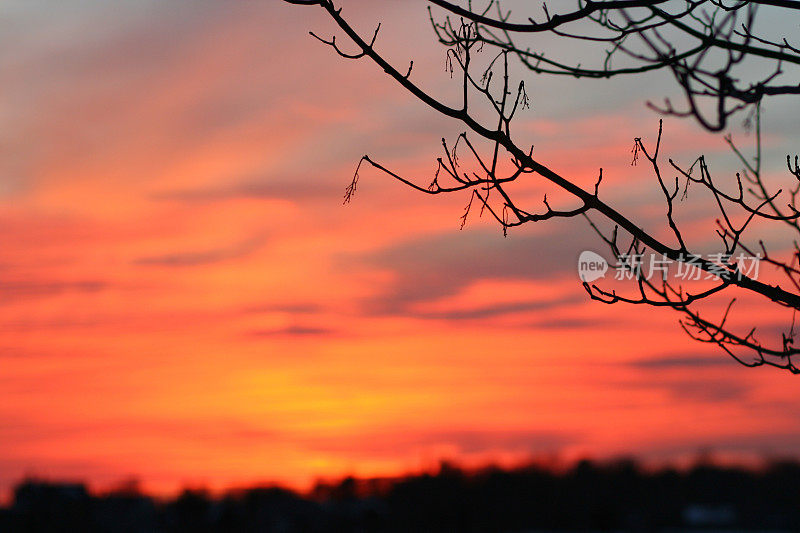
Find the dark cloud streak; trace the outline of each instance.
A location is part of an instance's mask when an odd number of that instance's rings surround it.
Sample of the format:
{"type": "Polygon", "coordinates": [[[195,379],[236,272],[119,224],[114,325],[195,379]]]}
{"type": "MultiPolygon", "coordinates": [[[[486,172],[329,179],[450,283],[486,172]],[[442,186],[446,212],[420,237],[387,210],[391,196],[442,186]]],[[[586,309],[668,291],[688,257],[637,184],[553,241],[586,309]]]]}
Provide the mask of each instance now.
{"type": "Polygon", "coordinates": [[[152,266],[177,267],[186,267],[207,265],[247,256],[254,252],[266,242],[266,237],[256,237],[236,245],[216,249],[192,252],[178,252],[140,258],[135,260],[133,264],[152,266]]]}

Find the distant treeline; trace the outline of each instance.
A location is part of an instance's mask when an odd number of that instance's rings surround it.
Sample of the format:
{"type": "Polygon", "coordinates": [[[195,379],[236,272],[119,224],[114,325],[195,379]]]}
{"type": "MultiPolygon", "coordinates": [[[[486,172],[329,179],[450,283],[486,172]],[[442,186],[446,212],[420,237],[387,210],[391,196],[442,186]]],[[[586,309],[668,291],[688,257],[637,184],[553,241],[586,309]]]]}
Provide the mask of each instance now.
{"type": "Polygon", "coordinates": [[[318,484],[308,495],[275,486],[232,491],[216,498],[203,491],[187,490],[171,501],[156,500],[131,488],[101,495],[91,495],[83,485],[26,480],[17,485],[10,507],[0,510],[0,531],[139,532],[448,532],[513,532],[543,530],[620,531],[675,531],[716,530],[800,531],[800,462],[774,462],[760,469],[701,464],[685,470],[669,469],[646,471],[630,460],[601,464],[583,460],[564,472],[531,466],[513,469],[487,468],[471,472],[443,462],[438,472],[391,479],[344,479],[336,483],[318,484]]]}

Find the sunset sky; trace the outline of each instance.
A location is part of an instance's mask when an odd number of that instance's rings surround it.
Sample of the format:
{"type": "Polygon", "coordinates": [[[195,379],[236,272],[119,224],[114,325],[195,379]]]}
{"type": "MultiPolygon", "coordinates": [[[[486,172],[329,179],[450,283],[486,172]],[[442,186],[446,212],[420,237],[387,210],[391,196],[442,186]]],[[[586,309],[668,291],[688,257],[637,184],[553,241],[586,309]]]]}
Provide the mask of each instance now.
{"type": "MultiPolygon", "coordinates": [[[[777,369],[746,369],[713,347],[693,343],[679,328],[675,312],[591,303],[577,278],[576,261],[581,250],[605,251],[582,219],[522,227],[505,238],[495,222],[474,215],[458,230],[468,193],[429,198],[364,167],[354,202],[342,206],[343,192],[364,153],[407,176],[430,182],[443,135],[451,139],[463,129],[422,106],[368,62],[345,61],[307,34],[336,31],[321,10],[274,2],[144,1],[19,2],[0,8],[0,494],[26,475],[86,481],[99,491],[134,476],[149,490],[167,493],[187,484],[222,488],[272,480],[304,488],[321,476],[394,474],[432,467],[441,457],[469,462],[520,461],[532,456],[609,457],[624,454],[669,461],[704,450],[736,455],[786,455],[800,448],[799,379],[777,369]]],[[[575,80],[541,80],[526,72],[532,102],[514,131],[547,165],[589,187],[604,167],[603,195],[648,228],[664,226],[657,184],[645,166],[630,166],[633,137],[655,138],[659,119],[644,102],[673,94],[668,77],[575,84],[575,80]]],[[[444,50],[433,41],[424,2],[346,2],[357,28],[366,33],[383,20],[382,50],[400,66],[414,58],[416,79],[446,99],[458,93],[445,69],[444,50]]],[[[721,137],[703,133],[691,121],[665,120],[664,150],[685,164],[704,152],[723,176],[737,168],[721,137]]],[[[787,153],[796,147],[797,102],[776,102],[764,110],[767,169],[778,178],[787,153]]],[[[707,199],[686,205],[686,231],[702,249],[712,250],[715,240],[707,199]]],[[[792,319],[757,300],[743,302],[739,316],[745,323],[757,316],[773,334],[792,319]]],[[[518,193],[540,207],[541,187],[533,178],[518,193]]],[[[752,140],[735,120],[733,135],[748,149],[752,140]]]]}

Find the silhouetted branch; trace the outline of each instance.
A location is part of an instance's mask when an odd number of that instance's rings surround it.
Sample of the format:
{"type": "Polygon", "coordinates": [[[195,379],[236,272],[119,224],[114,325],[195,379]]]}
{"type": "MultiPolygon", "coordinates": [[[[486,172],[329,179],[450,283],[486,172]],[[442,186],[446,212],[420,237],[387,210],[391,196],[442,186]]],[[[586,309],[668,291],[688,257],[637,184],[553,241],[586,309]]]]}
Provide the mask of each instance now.
{"type": "MultiPolygon", "coordinates": [[[[459,221],[463,229],[475,201],[498,222],[505,235],[509,229],[527,223],[583,215],[617,258],[637,256],[649,251],[675,263],[696,269],[715,283],[709,288],[692,292],[668,282],[654,283],[637,270],[631,277],[637,292],[633,297],[584,283],[590,298],[607,304],[622,303],[671,308],[685,316],[680,325],[697,341],[716,344],[748,366],[771,365],[795,372],[792,328],[779,347],[768,347],[755,339],[754,330],[740,335],[726,327],[729,309],[717,323],[701,318],[695,304],[734,288],[762,296],[781,306],[800,310],[800,268],[772,257],[762,243],[763,261],[782,270],[792,281],[794,292],[759,281],[734,262],[734,253],[753,253],[742,241],[755,219],[786,224],[799,231],[796,198],[800,184],[789,191],[790,200],[784,208],[778,202],[782,189],[771,193],[761,177],[760,102],[766,95],[795,93],[794,86],[770,85],[783,73],[782,65],[800,65],[800,56],[790,43],[752,34],[757,6],[766,4],[800,12],[800,6],[791,3],[744,1],[728,4],[714,0],[686,1],[681,9],[666,10],[674,4],[666,1],[580,1],[576,10],[552,15],[545,4],[540,21],[512,22],[497,0],[492,0],[479,12],[440,0],[430,2],[461,19],[456,24],[448,15],[439,23],[430,10],[431,23],[440,42],[446,46],[446,67],[459,87],[459,105],[449,106],[410,79],[411,65],[403,75],[378,52],[375,46],[380,24],[368,40],[355,31],[331,0],[298,3],[321,6],[358,50],[344,53],[334,38],[313,36],[347,59],[369,59],[409,93],[437,113],[455,119],[466,128],[451,146],[442,138],[443,157],[438,157],[433,179],[405,178],[367,155],[363,156],[345,193],[345,203],[353,198],[364,162],[415,190],[431,195],[469,191],[469,200],[459,221]],[[634,165],[641,155],[648,162],[664,198],[666,223],[675,242],[670,244],[600,198],[602,168],[592,190],[585,190],[573,180],[558,174],[517,143],[510,127],[519,110],[529,105],[524,82],[512,83],[509,63],[513,56],[538,73],[568,74],[577,77],[607,77],[664,68],[671,70],[686,98],[687,110],[677,110],[667,99],[662,113],[693,117],[705,128],[714,132],[724,128],[731,114],[752,106],[756,120],[757,155],[753,163],[746,159],[728,136],[726,140],[744,166],[743,175],[736,173],[734,193],[717,184],[703,155],[687,168],[670,159],[668,170],[677,172],[673,179],[666,178],[660,160],[663,126],[660,121],[656,143],[648,148],[638,136],[634,141],[634,165]],[[683,178],[683,200],[691,183],[709,193],[719,214],[716,231],[724,249],[714,261],[690,250],[674,214],[683,178]],[[600,68],[573,67],[544,58],[544,54],[519,49],[513,41],[514,34],[548,32],[564,38],[610,43],[605,62],[600,68]],[[522,208],[506,187],[522,177],[535,177],[563,191],[574,205],[555,208],[545,196],[539,209],[522,208]],[[775,61],[775,71],[747,87],[732,72],[748,58],[775,61]],[[609,35],[591,36],[567,31],[568,24],[587,20],[609,35]],[[587,215],[595,212],[615,226],[612,234],[607,237],[587,215]],[[611,58],[620,53],[641,66],[611,69],[611,58]],[[696,42],[680,51],[666,32],[678,33],[682,39],[696,42]],[[757,356],[753,364],[732,353],[732,349],[746,349],[757,356]],[[715,102],[712,118],[708,118],[699,101],[708,99],[715,102]],[[630,245],[623,251],[619,244],[621,231],[630,237],[630,245]],[[469,154],[463,161],[456,151],[461,144],[469,154]],[[479,56],[486,46],[497,52],[479,56]],[[639,47],[627,44],[632,37],[638,39],[639,47]],[[708,61],[722,62],[712,69],[708,61]]],[[[787,166],[795,182],[800,182],[800,166],[787,157],[787,166]]]]}

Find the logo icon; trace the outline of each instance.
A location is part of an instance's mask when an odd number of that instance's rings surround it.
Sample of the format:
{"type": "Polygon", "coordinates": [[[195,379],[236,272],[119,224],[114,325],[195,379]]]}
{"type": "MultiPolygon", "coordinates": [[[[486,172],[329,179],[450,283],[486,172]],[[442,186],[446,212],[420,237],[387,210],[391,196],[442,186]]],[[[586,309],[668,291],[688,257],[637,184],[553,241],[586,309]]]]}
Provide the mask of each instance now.
{"type": "Polygon", "coordinates": [[[584,282],[589,283],[604,277],[609,267],[608,263],[601,255],[589,250],[581,252],[578,261],[578,272],[580,279],[584,282]]]}

